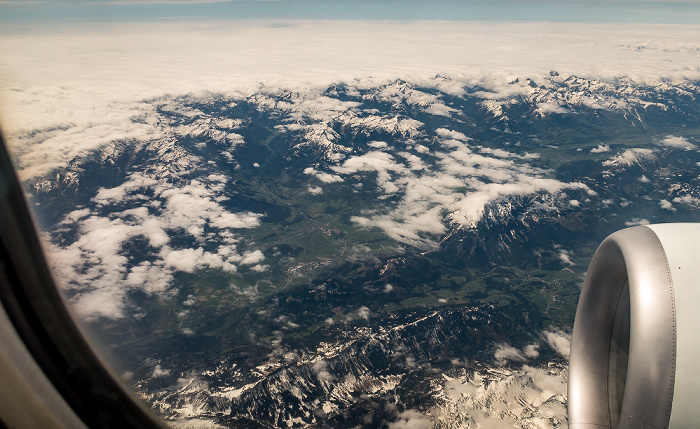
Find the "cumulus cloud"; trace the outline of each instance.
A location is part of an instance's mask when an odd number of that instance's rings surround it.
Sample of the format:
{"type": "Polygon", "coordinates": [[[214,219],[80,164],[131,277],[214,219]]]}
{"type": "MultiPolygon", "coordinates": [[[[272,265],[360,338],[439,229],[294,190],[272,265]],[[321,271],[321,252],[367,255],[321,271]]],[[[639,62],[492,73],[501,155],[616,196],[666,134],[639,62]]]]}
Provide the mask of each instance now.
{"type": "Polygon", "coordinates": [[[325,382],[333,381],[336,378],[331,374],[329,373],[327,369],[328,366],[326,361],[322,360],[319,360],[313,363],[312,368],[318,377],[320,381],[325,382]]]}
{"type": "Polygon", "coordinates": [[[155,366],[155,367],[152,374],[152,377],[161,377],[165,376],[170,375],[170,371],[171,370],[162,368],[159,364],[155,366]]]}
{"type": "Polygon", "coordinates": [[[559,258],[563,264],[570,266],[575,265],[573,261],[571,259],[571,252],[565,249],[559,249],[559,258]]]}
{"type": "Polygon", "coordinates": [[[561,330],[555,329],[543,332],[548,344],[558,353],[564,358],[568,359],[570,351],[571,341],[571,335],[561,330]]]}
{"type": "Polygon", "coordinates": [[[511,346],[505,345],[499,345],[494,353],[494,357],[498,363],[502,365],[509,361],[513,361],[522,362],[526,361],[526,359],[521,352],[517,349],[511,346]]]}
{"type": "Polygon", "coordinates": [[[652,149],[642,148],[634,148],[626,150],[612,159],[603,162],[603,166],[623,165],[628,166],[633,164],[637,164],[654,159],[654,152],[652,149]]]}
{"type": "Polygon", "coordinates": [[[689,142],[686,138],[669,135],[663,139],[658,142],[659,145],[676,148],[682,148],[688,150],[693,150],[698,148],[698,146],[694,144],[689,142]]]}
{"type": "Polygon", "coordinates": [[[677,210],[670,201],[669,201],[665,199],[661,199],[660,201],[659,199],[659,206],[663,209],[676,212],[677,210]]]}
{"type": "Polygon", "coordinates": [[[258,285],[252,285],[245,288],[240,288],[236,285],[232,285],[231,287],[233,291],[246,297],[252,300],[256,300],[259,295],[259,292],[257,286],[258,285]]]}
{"type": "Polygon", "coordinates": [[[400,413],[396,421],[389,423],[389,429],[429,429],[433,427],[432,419],[418,411],[409,409],[400,413]]]}
{"type": "Polygon", "coordinates": [[[344,174],[351,174],[359,172],[377,172],[377,184],[382,187],[385,193],[389,194],[394,193],[399,189],[392,179],[392,173],[399,174],[406,172],[406,167],[402,164],[398,163],[390,154],[383,152],[371,151],[361,155],[350,157],[340,165],[331,167],[331,169],[337,173],[344,174]]]}
{"type": "Polygon", "coordinates": [[[556,113],[557,114],[564,114],[569,112],[569,110],[565,108],[560,104],[555,102],[550,102],[546,103],[538,103],[535,112],[541,116],[545,116],[548,114],[556,113]]]}
{"type": "Polygon", "coordinates": [[[609,145],[599,144],[598,146],[590,150],[591,153],[601,153],[608,152],[611,150],[610,149],[609,145]]]}
{"type": "Polygon", "coordinates": [[[316,176],[315,177],[319,180],[324,183],[330,184],[329,183],[341,182],[344,180],[340,176],[318,171],[312,167],[308,167],[304,169],[304,174],[316,176]]]}
{"type": "Polygon", "coordinates": [[[533,359],[538,357],[539,356],[538,347],[539,349],[539,344],[530,344],[523,349],[523,352],[526,357],[533,359]]]}
{"type": "Polygon", "coordinates": [[[625,225],[629,227],[631,226],[648,225],[650,224],[650,221],[644,218],[635,218],[630,221],[625,221],[625,225]]]}
{"type": "Polygon", "coordinates": [[[250,269],[255,272],[260,273],[267,271],[269,267],[269,265],[257,264],[255,265],[253,265],[250,269]]]}
{"type": "Polygon", "coordinates": [[[357,311],[357,317],[368,321],[371,313],[368,307],[364,306],[361,306],[357,311]]]}
{"type": "Polygon", "coordinates": [[[444,140],[450,141],[448,140],[466,141],[471,139],[464,134],[460,132],[443,128],[437,128],[436,131],[437,136],[444,140]]]}
{"type": "Polygon", "coordinates": [[[240,262],[241,265],[253,265],[263,261],[265,257],[261,250],[256,250],[254,251],[250,251],[244,252],[243,257],[240,262]]]}
{"type": "Polygon", "coordinates": [[[686,194],[681,196],[675,197],[672,201],[677,204],[685,204],[695,206],[700,206],[700,198],[698,198],[688,194],[686,194]]]}
{"type": "Polygon", "coordinates": [[[538,357],[541,344],[545,343],[565,359],[568,359],[569,355],[571,338],[571,334],[559,329],[554,328],[545,330],[540,333],[540,341],[527,345],[521,349],[516,348],[508,344],[497,344],[494,350],[494,358],[497,364],[504,367],[510,363],[523,363],[538,357]]]}
{"type": "Polygon", "coordinates": [[[207,268],[224,268],[228,271],[235,271],[235,266],[229,263],[225,268],[223,258],[219,255],[206,251],[201,247],[195,249],[189,248],[174,250],[166,246],[161,249],[160,254],[163,260],[165,267],[170,267],[177,271],[187,272],[191,273],[198,269],[207,268]]]}
{"type": "Polygon", "coordinates": [[[312,195],[319,195],[323,193],[323,189],[320,187],[316,187],[308,186],[307,189],[312,195]]]}
{"type": "Polygon", "coordinates": [[[375,149],[384,149],[388,148],[387,142],[379,141],[368,142],[368,146],[375,149]]]}

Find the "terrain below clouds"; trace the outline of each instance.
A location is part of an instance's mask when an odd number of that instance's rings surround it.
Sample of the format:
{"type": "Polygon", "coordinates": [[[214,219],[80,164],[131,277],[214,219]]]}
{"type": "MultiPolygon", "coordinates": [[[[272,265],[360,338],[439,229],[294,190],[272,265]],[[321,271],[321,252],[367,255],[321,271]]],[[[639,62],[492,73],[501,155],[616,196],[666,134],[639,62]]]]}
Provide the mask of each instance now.
{"type": "Polygon", "coordinates": [[[129,120],[151,130],[137,138],[117,136],[63,155],[65,160],[42,173],[29,162],[55,143],[80,134],[79,125],[15,132],[18,164],[25,167],[25,187],[44,231],[47,254],[71,306],[107,346],[105,351],[136,392],[172,423],[256,427],[488,427],[497,421],[527,427],[564,427],[567,340],[582,279],[596,246],[605,236],[628,225],[672,221],[696,221],[700,195],[700,112],[697,82],[638,82],[623,76],[608,81],[551,72],[537,78],[523,78],[488,87],[442,76],[416,82],[396,79],[376,84],[355,80],[313,89],[266,89],[249,94],[212,93],[157,97],[141,101],[138,114],[129,120]]]}

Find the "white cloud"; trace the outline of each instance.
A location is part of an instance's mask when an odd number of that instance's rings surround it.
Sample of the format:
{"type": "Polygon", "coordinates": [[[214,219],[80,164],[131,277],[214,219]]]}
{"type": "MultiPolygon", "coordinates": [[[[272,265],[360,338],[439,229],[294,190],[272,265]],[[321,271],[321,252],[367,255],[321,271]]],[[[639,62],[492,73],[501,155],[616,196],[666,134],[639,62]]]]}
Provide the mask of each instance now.
{"type": "Polygon", "coordinates": [[[499,345],[494,353],[494,357],[499,364],[504,365],[508,361],[512,361],[523,362],[527,360],[520,351],[514,347],[502,344],[503,345],[499,345]]]}
{"type": "Polygon", "coordinates": [[[559,258],[562,262],[563,263],[570,266],[574,265],[574,263],[571,259],[571,252],[565,249],[559,249],[559,258]]]}
{"type": "Polygon", "coordinates": [[[425,154],[430,152],[430,151],[426,146],[418,144],[418,145],[415,146],[416,151],[419,153],[425,154]]]}
{"type": "Polygon", "coordinates": [[[445,139],[449,139],[461,141],[465,141],[472,140],[464,134],[460,132],[455,131],[443,128],[436,129],[436,133],[440,138],[445,139]]]}
{"type": "Polygon", "coordinates": [[[565,108],[558,103],[554,102],[549,102],[545,103],[538,103],[535,112],[541,116],[545,116],[545,115],[553,113],[560,114],[564,114],[569,113],[569,110],[565,108]]]}
{"type": "Polygon", "coordinates": [[[531,358],[533,359],[538,357],[539,356],[538,347],[539,349],[539,344],[530,344],[523,349],[523,352],[526,357],[531,358]]]}
{"type": "Polygon", "coordinates": [[[137,190],[141,190],[155,186],[159,182],[153,178],[148,177],[140,173],[135,173],[130,175],[127,181],[116,187],[112,188],[100,188],[97,193],[91,200],[100,205],[120,203],[128,195],[137,190]]]}
{"type": "Polygon", "coordinates": [[[322,182],[327,184],[339,182],[343,182],[343,178],[337,175],[330,174],[325,172],[320,172],[311,167],[307,167],[304,171],[304,174],[316,176],[314,177],[318,178],[322,182]]]}
{"type": "Polygon", "coordinates": [[[125,283],[130,286],[140,288],[148,294],[152,294],[165,292],[169,287],[172,280],[172,274],[160,264],[154,264],[148,261],[145,261],[132,268],[126,278],[125,283]]]}
{"type": "Polygon", "coordinates": [[[241,261],[240,262],[241,265],[253,265],[263,261],[265,257],[261,250],[256,250],[254,251],[249,251],[244,253],[241,261]]]}
{"type": "Polygon", "coordinates": [[[377,172],[377,184],[384,189],[384,193],[391,194],[397,192],[400,188],[393,182],[392,173],[399,174],[405,172],[407,168],[403,165],[396,162],[392,156],[384,152],[371,151],[362,155],[351,157],[345,160],[342,165],[330,167],[332,170],[340,174],[351,174],[362,171],[365,172],[377,172]]]}
{"type": "Polygon", "coordinates": [[[609,145],[599,144],[598,146],[590,150],[591,153],[601,153],[608,152],[611,150],[610,149],[609,145]]]}
{"type": "Polygon", "coordinates": [[[260,273],[267,271],[269,267],[269,265],[255,264],[257,265],[252,266],[250,269],[255,272],[260,273]]]}
{"type": "Polygon", "coordinates": [[[652,149],[640,148],[631,148],[633,149],[628,149],[623,152],[615,157],[609,160],[603,162],[603,166],[618,165],[626,165],[628,166],[637,163],[645,162],[654,158],[654,152],[652,149]]]}
{"type": "Polygon", "coordinates": [[[669,201],[665,199],[661,199],[660,201],[659,199],[659,206],[663,209],[676,212],[677,210],[670,201],[669,201]]]}
{"type": "Polygon", "coordinates": [[[560,354],[563,358],[568,359],[570,351],[571,341],[571,335],[563,331],[556,329],[552,329],[554,330],[545,331],[544,335],[548,343],[556,352],[560,354]]]}
{"type": "Polygon", "coordinates": [[[156,365],[152,374],[152,377],[161,377],[165,376],[170,375],[170,370],[168,369],[163,369],[160,364],[156,365]]]}
{"type": "Polygon", "coordinates": [[[427,107],[424,111],[433,115],[440,116],[451,117],[452,113],[457,112],[458,110],[445,105],[441,103],[433,103],[427,107]]]}
{"type": "Polygon", "coordinates": [[[388,148],[387,142],[379,141],[368,142],[368,146],[375,149],[384,149],[388,148]]]}
{"type": "Polygon", "coordinates": [[[409,409],[400,413],[396,421],[389,423],[389,429],[429,429],[433,427],[432,419],[416,410],[409,409]]]}
{"type": "Polygon", "coordinates": [[[361,306],[357,311],[357,317],[365,320],[369,320],[371,313],[368,307],[364,306],[361,306]]]}
{"type": "Polygon", "coordinates": [[[691,205],[696,206],[700,206],[700,198],[698,198],[688,194],[673,198],[673,202],[678,204],[678,203],[691,205]]]}
{"type": "Polygon", "coordinates": [[[327,371],[327,362],[323,360],[319,360],[314,362],[312,368],[318,377],[320,381],[325,382],[334,381],[335,377],[327,371]]]}
{"type": "Polygon", "coordinates": [[[682,148],[687,150],[691,150],[699,148],[694,144],[689,142],[686,138],[669,135],[662,140],[661,139],[658,143],[663,146],[678,148],[682,148]]]}
{"type": "Polygon", "coordinates": [[[313,195],[318,195],[323,194],[323,188],[319,187],[313,187],[309,185],[308,187],[307,185],[307,190],[313,195]]]}
{"type": "Polygon", "coordinates": [[[221,256],[207,251],[200,247],[196,249],[189,248],[173,250],[168,247],[163,247],[160,253],[166,267],[174,268],[174,270],[192,273],[197,269],[208,268],[223,268],[224,262],[221,256]]]}
{"type": "Polygon", "coordinates": [[[234,285],[230,286],[235,292],[240,294],[252,300],[256,300],[259,295],[259,291],[256,285],[247,286],[249,287],[242,289],[234,285]]]}
{"type": "Polygon", "coordinates": [[[121,288],[103,285],[91,291],[78,294],[72,298],[70,302],[72,310],[79,316],[86,320],[90,320],[101,317],[113,319],[124,317],[124,313],[126,296],[126,290],[121,288]]]}
{"type": "Polygon", "coordinates": [[[650,224],[650,221],[646,219],[642,218],[635,218],[630,221],[625,221],[625,225],[629,227],[631,226],[648,225],[650,224]]]}

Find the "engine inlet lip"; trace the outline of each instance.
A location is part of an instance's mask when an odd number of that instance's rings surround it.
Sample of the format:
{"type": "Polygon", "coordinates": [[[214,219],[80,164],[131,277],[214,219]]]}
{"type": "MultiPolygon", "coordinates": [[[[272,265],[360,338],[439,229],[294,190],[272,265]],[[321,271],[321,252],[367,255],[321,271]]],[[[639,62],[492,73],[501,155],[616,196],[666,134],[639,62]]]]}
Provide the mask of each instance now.
{"type": "Polygon", "coordinates": [[[568,401],[569,427],[576,429],[605,427],[636,428],[665,428],[669,426],[675,379],[676,345],[676,317],[672,278],[662,243],[651,228],[639,226],[619,231],[609,236],[597,249],[585,278],[578,305],[572,340],[569,368],[568,401]],[[609,365],[613,324],[620,294],[627,283],[629,287],[630,303],[629,354],[623,399],[617,424],[611,417],[609,402],[609,365]]]}

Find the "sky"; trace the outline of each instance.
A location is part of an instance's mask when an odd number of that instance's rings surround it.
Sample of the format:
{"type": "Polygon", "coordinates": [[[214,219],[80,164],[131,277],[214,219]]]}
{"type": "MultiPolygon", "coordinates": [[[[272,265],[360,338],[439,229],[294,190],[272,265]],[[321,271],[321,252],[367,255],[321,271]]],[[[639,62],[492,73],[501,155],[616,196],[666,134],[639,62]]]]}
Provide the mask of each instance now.
{"type": "Polygon", "coordinates": [[[0,3],[0,20],[9,23],[18,23],[22,26],[36,24],[40,25],[113,21],[140,21],[218,19],[361,19],[384,20],[510,20],[522,21],[682,23],[691,24],[700,22],[700,3],[693,1],[636,1],[632,0],[600,1],[504,0],[488,1],[428,0],[247,0],[107,0],[99,1],[66,0],[40,1],[4,0],[0,3]]]}

